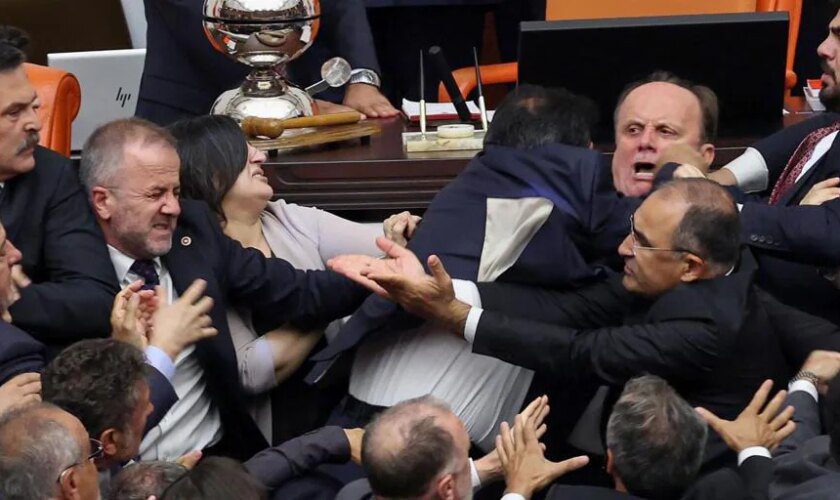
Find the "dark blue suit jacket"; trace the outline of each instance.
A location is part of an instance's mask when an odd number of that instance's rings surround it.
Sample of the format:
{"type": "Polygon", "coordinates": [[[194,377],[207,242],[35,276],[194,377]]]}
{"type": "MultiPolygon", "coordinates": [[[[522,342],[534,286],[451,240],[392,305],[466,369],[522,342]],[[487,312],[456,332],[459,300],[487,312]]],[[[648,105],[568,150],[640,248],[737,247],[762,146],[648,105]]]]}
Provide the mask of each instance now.
{"type": "Polygon", "coordinates": [[[48,149],[37,147],[35,153],[36,168],[6,182],[0,202],[0,218],[6,230],[7,236],[22,253],[22,268],[34,283],[21,290],[21,297],[10,308],[14,324],[44,343],[61,346],[83,338],[107,336],[110,332],[110,310],[118,288],[104,240],[70,160],[48,149]]]}
{"type": "Polygon", "coordinates": [[[45,350],[43,345],[21,330],[10,324],[0,320],[0,386],[5,383],[14,376],[29,372],[41,372],[45,364],[45,350]]]}
{"type": "MultiPolygon", "coordinates": [[[[534,235],[514,265],[499,276],[498,280],[556,288],[574,288],[604,278],[611,266],[618,267],[617,247],[629,231],[629,216],[639,203],[637,199],[621,198],[613,189],[609,165],[597,151],[556,144],[530,150],[522,150],[490,145],[471,162],[464,171],[435,197],[408,246],[424,264],[428,255],[437,254],[453,278],[476,280],[484,242],[488,198],[517,199],[535,197],[549,199],[554,205],[548,218],[534,235]]],[[[353,347],[366,335],[403,329],[420,323],[392,303],[377,296],[370,296],[327,348],[313,357],[318,363],[309,376],[310,381],[317,380],[337,356],[353,347]]]]}
{"type": "Polygon", "coordinates": [[[299,271],[282,259],[266,259],[259,251],[245,248],[222,233],[217,218],[204,203],[181,199],[181,211],[171,251],[161,258],[172,278],[174,289],[181,295],[196,278],[207,280],[206,295],[215,300],[210,315],[219,335],[197,342],[195,352],[204,370],[208,391],[219,408],[227,442],[239,448],[235,452],[244,459],[268,446],[246,409],[246,403],[239,382],[236,355],[226,318],[229,305],[261,310],[264,319],[271,317],[279,325],[288,322],[303,329],[310,329],[351,313],[368,294],[365,290],[336,274],[328,271],[299,271]]]}
{"type": "MultiPolygon", "coordinates": [[[[248,67],[236,62],[212,48],[203,31],[202,0],[145,0],[145,11],[147,23],[147,52],[135,115],[162,125],[170,124],[180,118],[207,114],[217,97],[223,92],[239,86],[249,71],[248,67]]],[[[329,44],[336,54],[347,59],[353,68],[366,68],[379,71],[370,30],[361,0],[326,0],[321,2],[321,31],[311,49],[315,55],[323,50],[318,48],[329,44]]],[[[304,53],[301,59],[292,63],[293,81],[302,85],[313,83],[319,74],[321,61],[304,53]],[[302,66],[300,80],[294,73],[294,66],[302,66]]]]}

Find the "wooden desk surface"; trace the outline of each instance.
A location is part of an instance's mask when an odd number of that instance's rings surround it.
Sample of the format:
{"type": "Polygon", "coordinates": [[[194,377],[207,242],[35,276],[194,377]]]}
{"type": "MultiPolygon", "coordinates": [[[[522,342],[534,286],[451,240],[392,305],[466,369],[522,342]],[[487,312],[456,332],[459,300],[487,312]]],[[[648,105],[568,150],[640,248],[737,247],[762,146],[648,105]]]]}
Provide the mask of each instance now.
{"type": "MultiPolygon", "coordinates": [[[[270,157],[263,167],[276,194],[288,202],[316,206],[355,220],[381,220],[383,216],[403,210],[421,213],[437,192],[464,168],[473,154],[460,152],[444,153],[407,154],[402,149],[401,132],[414,129],[401,116],[380,121],[382,133],[371,138],[370,143],[363,145],[357,141],[344,144],[330,145],[319,150],[288,153],[270,157]]],[[[747,146],[762,136],[723,137],[716,141],[717,150],[715,164],[722,165],[740,155],[747,146]]],[[[785,127],[807,119],[811,114],[802,98],[794,98],[786,100],[786,108],[791,112],[783,118],[785,127]]],[[[603,151],[613,151],[614,145],[597,145],[603,151]]]]}

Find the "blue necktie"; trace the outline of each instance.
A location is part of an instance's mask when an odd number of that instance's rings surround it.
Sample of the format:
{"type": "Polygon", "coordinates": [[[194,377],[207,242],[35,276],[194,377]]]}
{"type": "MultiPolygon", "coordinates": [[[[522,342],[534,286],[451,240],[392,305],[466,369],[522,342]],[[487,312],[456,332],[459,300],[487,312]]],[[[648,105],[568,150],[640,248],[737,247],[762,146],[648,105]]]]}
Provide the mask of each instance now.
{"type": "Polygon", "coordinates": [[[145,283],[141,288],[141,290],[154,290],[155,286],[159,285],[159,277],[152,260],[145,259],[141,260],[135,260],[129,270],[144,279],[145,283]]]}

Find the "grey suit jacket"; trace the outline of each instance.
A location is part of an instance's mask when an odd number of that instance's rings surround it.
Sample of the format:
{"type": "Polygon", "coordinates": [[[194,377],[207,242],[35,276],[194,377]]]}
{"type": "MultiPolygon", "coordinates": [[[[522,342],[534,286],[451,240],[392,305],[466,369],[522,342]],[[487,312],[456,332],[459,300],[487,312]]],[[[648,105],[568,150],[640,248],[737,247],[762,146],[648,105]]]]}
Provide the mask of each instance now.
{"type": "Polygon", "coordinates": [[[774,460],[776,467],[774,478],[770,486],[770,498],[799,499],[837,498],[837,492],[840,488],[840,466],[832,457],[829,449],[830,439],[828,435],[820,435],[821,427],[818,403],[809,395],[801,390],[790,393],[785,405],[792,405],[795,409],[794,420],[797,425],[795,432],[781,444],[774,454],[774,460]]]}

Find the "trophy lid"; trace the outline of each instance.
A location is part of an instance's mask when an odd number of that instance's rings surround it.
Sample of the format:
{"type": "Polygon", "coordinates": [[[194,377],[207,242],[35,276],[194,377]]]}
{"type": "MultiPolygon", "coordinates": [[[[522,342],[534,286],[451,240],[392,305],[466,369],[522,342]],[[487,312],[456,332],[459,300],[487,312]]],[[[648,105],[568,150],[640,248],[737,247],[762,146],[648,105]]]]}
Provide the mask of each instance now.
{"type": "Polygon", "coordinates": [[[320,16],[320,8],[318,0],[206,0],[204,6],[204,15],[205,21],[215,21],[249,24],[308,21],[320,16]]]}

